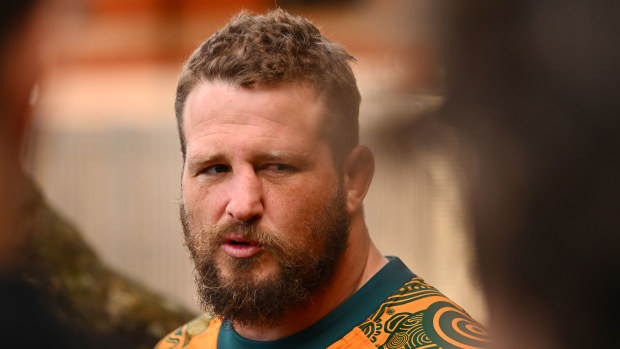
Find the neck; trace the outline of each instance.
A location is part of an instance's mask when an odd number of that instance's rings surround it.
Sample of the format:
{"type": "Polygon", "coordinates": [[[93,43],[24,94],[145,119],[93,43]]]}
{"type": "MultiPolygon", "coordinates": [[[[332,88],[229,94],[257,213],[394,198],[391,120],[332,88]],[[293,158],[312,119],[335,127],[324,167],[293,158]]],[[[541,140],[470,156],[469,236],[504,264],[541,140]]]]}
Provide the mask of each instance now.
{"type": "Polygon", "coordinates": [[[346,250],[335,269],[334,274],[327,284],[306,303],[289,311],[277,326],[241,326],[233,324],[236,331],[244,338],[260,341],[269,341],[284,338],[299,332],[317,322],[332,311],[346,300],[358,290],[387,263],[387,259],[379,251],[371,240],[363,219],[363,214],[360,212],[352,217],[351,231],[346,250]]]}

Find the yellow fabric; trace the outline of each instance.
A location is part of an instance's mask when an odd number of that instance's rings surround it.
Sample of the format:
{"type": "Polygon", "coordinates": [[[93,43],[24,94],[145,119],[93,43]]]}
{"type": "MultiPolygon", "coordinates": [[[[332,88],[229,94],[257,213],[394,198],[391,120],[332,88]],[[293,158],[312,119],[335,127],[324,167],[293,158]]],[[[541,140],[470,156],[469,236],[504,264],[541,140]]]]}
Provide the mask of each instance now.
{"type": "Polygon", "coordinates": [[[461,308],[443,295],[433,287],[425,283],[421,278],[415,277],[404,285],[383,303],[381,307],[364,322],[357,327],[374,346],[386,348],[450,348],[473,349],[488,347],[490,341],[486,331],[483,326],[474,320],[461,308]]]}
{"type": "Polygon", "coordinates": [[[216,319],[212,319],[206,315],[203,315],[193,320],[187,324],[177,329],[159,342],[155,347],[155,349],[177,349],[181,348],[192,349],[213,349],[217,348],[217,339],[222,320],[216,319]]]}
{"type": "Polygon", "coordinates": [[[328,349],[351,349],[355,348],[366,349],[376,349],[376,346],[368,340],[368,339],[364,334],[359,328],[355,328],[340,340],[329,346],[328,349]]]}

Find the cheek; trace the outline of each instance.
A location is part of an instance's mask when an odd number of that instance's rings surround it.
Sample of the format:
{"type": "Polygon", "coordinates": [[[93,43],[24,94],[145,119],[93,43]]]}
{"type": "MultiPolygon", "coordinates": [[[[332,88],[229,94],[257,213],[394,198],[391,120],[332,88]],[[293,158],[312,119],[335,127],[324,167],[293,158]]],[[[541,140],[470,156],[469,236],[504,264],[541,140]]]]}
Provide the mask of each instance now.
{"type": "Polygon", "coordinates": [[[317,214],[319,214],[324,206],[334,194],[335,189],[329,186],[317,185],[306,182],[301,185],[274,189],[269,191],[266,203],[266,214],[284,231],[291,229],[295,231],[305,231],[309,223],[314,220],[317,214]]]}
{"type": "Polygon", "coordinates": [[[211,224],[216,222],[214,217],[218,211],[218,203],[216,199],[218,196],[211,191],[207,190],[203,187],[184,183],[182,191],[183,198],[182,199],[189,217],[193,220],[197,220],[201,223],[207,223],[211,224]]]}

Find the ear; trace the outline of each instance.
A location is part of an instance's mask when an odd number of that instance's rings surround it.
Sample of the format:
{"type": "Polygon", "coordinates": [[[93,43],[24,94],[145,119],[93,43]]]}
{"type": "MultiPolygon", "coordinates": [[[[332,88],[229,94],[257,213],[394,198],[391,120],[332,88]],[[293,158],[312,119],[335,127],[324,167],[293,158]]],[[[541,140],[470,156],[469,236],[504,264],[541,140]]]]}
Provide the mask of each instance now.
{"type": "Polygon", "coordinates": [[[344,162],[343,167],[344,184],[347,197],[347,211],[350,216],[361,208],[363,199],[366,195],[374,174],[374,158],[370,149],[364,146],[357,146],[348,154],[344,162]]]}

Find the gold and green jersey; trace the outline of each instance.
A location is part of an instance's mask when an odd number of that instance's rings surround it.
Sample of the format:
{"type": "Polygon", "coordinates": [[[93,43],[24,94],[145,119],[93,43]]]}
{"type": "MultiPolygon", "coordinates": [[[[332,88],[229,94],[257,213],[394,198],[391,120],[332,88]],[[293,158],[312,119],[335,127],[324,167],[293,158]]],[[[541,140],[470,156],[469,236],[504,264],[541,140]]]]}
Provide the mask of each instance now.
{"type": "Polygon", "coordinates": [[[156,349],[172,348],[203,349],[227,348],[232,349],[250,348],[255,349],[327,348],[332,349],[366,348],[449,349],[456,348],[465,349],[488,348],[489,340],[485,329],[461,308],[423,280],[414,274],[396,257],[389,257],[390,261],[361,288],[348,299],[321,320],[300,332],[285,338],[273,341],[256,341],[243,338],[233,328],[230,321],[213,318],[203,315],[174,331],[156,345],[156,349]]]}

